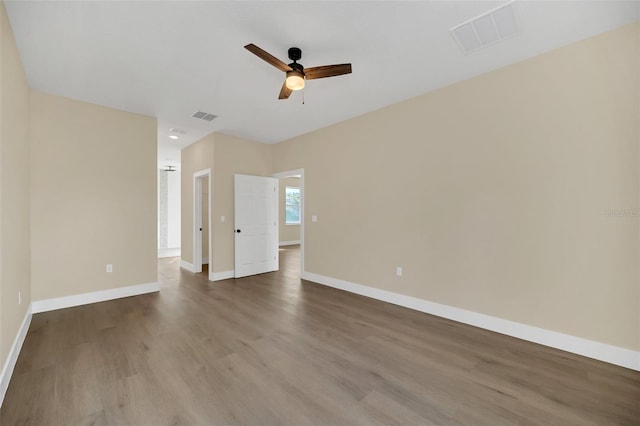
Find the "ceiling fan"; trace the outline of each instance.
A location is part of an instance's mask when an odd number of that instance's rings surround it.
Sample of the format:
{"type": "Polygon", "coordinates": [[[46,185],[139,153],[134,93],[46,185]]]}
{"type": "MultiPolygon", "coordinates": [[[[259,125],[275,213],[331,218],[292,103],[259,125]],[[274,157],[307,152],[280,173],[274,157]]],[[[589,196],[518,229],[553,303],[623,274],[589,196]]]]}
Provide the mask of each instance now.
{"type": "Polygon", "coordinates": [[[301,49],[294,47],[288,48],[288,58],[294,62],[287,65],[282,61],[257,46],[253,44],[247,44],[245,48],[273,66],[286,73],[286,77],[279,95],[278,99],[288,99],[292,92],[303,89],[305,85],[305,80],[309,80],[337,76],[352,73],[352,68],[351,63],[304,68],[302,64],[296,63],[301,57],[301,49]]]}

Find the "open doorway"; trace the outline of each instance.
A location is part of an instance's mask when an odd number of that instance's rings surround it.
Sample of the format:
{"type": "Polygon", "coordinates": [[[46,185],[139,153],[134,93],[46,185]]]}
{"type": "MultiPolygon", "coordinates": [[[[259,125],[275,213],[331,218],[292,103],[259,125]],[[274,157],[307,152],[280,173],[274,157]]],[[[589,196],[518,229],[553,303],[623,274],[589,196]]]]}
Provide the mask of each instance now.
{"type": "Polygon", "coordinates": [[[177,257],[181,256],[180,242],[181,238],[180,231],[181,233],[180,184],[180,171],[174,166],[165,166],[158,169],[158,258],[177,257]]]}
{"type": "Polygon", "coordinates": [[[290,269],[291,265],[284,265],[283,263],[290,263],[293,259],[297,264],[299,258],[299,267],[298,274],[301,276],[304,270],[304,200],[305,196],[304,189],[304,169],[297,169],[275,174],[272,176],[278,179],[279,187],[279,204],[278,208],[279,214],[279,243],[281,266],[282,269],[290,269]]]}
{"type": "Polygon", "coordinates": [[[198,273],[203,272],[203,265],[206,265],[205,272],[209,272],[212,262],[210,217],[212,196],[211,177],[211,169],[206,169],[193,174],[193,210],[194,214],[193,241],[193,272],[198,273]]]}

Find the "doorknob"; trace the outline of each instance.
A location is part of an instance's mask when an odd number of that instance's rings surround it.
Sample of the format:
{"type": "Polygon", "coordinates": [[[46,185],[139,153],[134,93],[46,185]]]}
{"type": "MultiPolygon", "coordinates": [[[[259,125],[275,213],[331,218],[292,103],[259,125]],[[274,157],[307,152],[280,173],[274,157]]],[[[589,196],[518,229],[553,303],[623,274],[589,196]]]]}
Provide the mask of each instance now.
{"type": "Polygon", "coordinates": [[[241,230],[239,229],[235,231],[238,233],[241,233],[241,230]]]}

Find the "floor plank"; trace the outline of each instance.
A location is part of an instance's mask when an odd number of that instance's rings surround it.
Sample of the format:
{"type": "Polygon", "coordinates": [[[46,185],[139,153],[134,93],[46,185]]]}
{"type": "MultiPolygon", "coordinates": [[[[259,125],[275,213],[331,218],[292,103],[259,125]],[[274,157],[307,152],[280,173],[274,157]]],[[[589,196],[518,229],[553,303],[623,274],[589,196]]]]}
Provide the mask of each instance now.
{"type": "Polygon", "coordinates": [[[34,315],[33,320],[0,413],[1,425],[471,425],[640,425],[640,373],[323,286],[299,280],[299,247],[289,246],[280,250],[281,268],[279,272],[213,283],[207,281],[207,271],[197,274],[181,271],[178,258],[159,259],[160,294],[145,295],[34,315]]]}

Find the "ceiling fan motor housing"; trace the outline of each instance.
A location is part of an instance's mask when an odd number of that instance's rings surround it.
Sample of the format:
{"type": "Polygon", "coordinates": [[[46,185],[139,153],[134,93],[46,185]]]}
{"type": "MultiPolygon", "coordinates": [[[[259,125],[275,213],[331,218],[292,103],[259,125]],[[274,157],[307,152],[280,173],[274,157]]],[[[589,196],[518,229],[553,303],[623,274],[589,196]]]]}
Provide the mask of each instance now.
{"type": "Polygon", "coordinates": [[[288,57],[294,62],[300,59],[301,59],[301,49],[296,47],[292,47],[288,49],[288,57]]]}
{"type": "Polygon", "coordinates": [[[295,71],[297,71],[303,74],[304,74],[304,67],[300,64],[294,62],[288,65],[295,71]]]}

